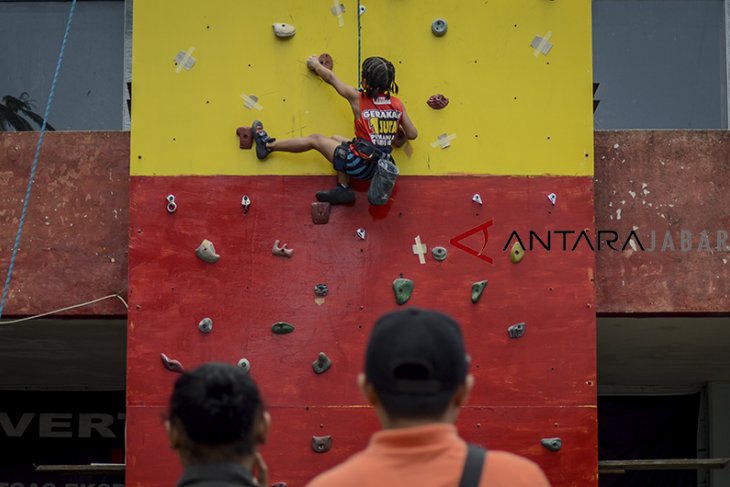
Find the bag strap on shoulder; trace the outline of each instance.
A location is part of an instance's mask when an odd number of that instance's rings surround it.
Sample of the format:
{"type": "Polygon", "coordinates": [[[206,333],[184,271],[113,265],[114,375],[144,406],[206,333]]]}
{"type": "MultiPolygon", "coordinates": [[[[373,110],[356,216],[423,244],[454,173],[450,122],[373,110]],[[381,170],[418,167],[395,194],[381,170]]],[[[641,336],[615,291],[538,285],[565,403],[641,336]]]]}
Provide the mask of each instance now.
{"type": "Polygon", "coordinates": [[[464,467],[459,485],[459,487],[478,487],[483,469],[486,459],[486,451],[475,444],[469,443],[464,467]]]}

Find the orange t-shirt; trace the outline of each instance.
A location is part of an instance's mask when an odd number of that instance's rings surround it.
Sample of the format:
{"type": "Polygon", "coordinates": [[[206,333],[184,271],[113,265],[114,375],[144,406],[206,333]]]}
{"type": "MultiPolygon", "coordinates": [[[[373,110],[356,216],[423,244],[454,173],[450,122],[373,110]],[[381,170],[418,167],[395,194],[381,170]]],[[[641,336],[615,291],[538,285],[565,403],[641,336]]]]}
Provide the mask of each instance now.
{"type": "MultiPolygon", "coordinates": [[[[384,487],[410,485],[422,487],[458,487],[466,458],[467,444],[460,438],[455,425],[440,423],[423,426],[379,431],[373,435],[367,448],[336,467],[321,474],[309,483],[307,487],[340,487],[347,486],[370,487],[384,487]]],[[[488,450],[480,482],[480,487],[549,487],[549,482],[539,467],[529,460],[507,452],[488,450]]]]}
{"type": "Polygon", "coordinates": [[[355,119],[355,136],[370,142],[377,146],[390,150],[392,141],[396,136],[401,117],[404,111],[402,101],[396,97],[380,95],[374,98],[370,98],[364,93],[360,93],[360,110],[359,117],[355,119]]]}

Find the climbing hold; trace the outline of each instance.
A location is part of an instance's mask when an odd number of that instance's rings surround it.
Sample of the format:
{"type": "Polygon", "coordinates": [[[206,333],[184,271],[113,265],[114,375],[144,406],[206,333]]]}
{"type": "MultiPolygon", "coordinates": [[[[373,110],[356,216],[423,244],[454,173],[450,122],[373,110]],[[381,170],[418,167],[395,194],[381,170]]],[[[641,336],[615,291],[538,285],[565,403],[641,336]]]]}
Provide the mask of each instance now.
{"type": "Polygon", "coordinates": [[[508,334],[510,338],[519,338],[523,336],[526,330],[526,326],[524,322],[519,323],[515,324],[508,327],[508,334]]]}
{"type": "Polygon", "coordinates": [[[281,38],[289,38],[294,36],[296,32],[295,26],[285,23],[274,23],[272,26],[276,37],[281,38]]]}
{"type": "Polygon", "coordinates": [[[198,327],[201,332],[206,333],[206,334],[211,332],[212,331],[213,323],[212,319],[208,317],[205,317],[199,322],[198,327]]]}
{"type": "Polygon", "coordinates": [[[332,363],[330,359],[324,352],[320,352],[317,359],[312,364],[313,371],[317,374],[321,374],[327,371],[331,367],[332,363]]]}
{"type": "Polygon", "coordinates": [[[314,224],[324,224],[328,223],[329,218],[331,210],[331,204],[327,202],[313,202],[311,206],[311,212],[312,220],[314,224]]]}
{"type": "Polygon", "coordinates": [[[471,292],[471,297],[472,303],[477,303],[481,296],[488,283],[487,279],[481,281],[473,282],[471,292]]]}
{"type": "Polygon", "coordinates": [[[248,373],[251,369],[251,365],[248,359],[244,358],[242,358],[238,361],[237,365],[244,370],[244,372],[248,373]]]}
{"type": "Polygon", "coordinates": [[[359,8],[359,15],[365,14],[366,8],[364,5],[360,5],[359,8]]]}
{"type": "Polygon", "coordinates": [[[172,214],[173,213],[177,210],[177,206],[176,204],[175,197],[173,194],[169,194],[166,198],[167,202],[167,211],[172,214]]]}
{"type": "Polygon", "coordinates": [[[366,238],[366,230],[363,228],[358,228],[356,231],[356,236],[362,240],[365,240],[366,238]]]}
{"type": "Polygon", "coordinates": [[[524,254],[524,249],[519,242],[515,242],[512,247],[510,253],[510,259],[512,263],[516,264],[522,261],[524,254]]]}
{"type": "Polygon", "coordinates": [[[427,101],[428,106],[434,109],[442,109],[446,107],[449,103],[449,99],[444,96],[445,95],[439,94],[435,94],[430,97],[427,101]]]}
{"type": "Polygon", "coordinates": [[[328,292],[328,288],[326,284],[321,283],[314,285],[314,291],[315,295],[319,297],[323,297],[327,296],[328,292]]]}
{"type": "Polygon", "coordinates": [[[180,373],[184,372],[184,368],[178,360],[170,359],[163,353],[160,354],[162,363],[167,370],[174,372],[180,373]]]}
{"type": "Polygon", "coordinates": [[[251,201],[248,195],[243,195],[241,202],[243,209],[244,214],[247,214],[249,208],[251,204],[251,201]]]}
{"type": "Polygon", "coordinates": [[[319,57],[318,60],[320,64],[330,70],[333,70],[333,59],[330,54],[326,53],[322,53],[319,57]]]}
{"type": "Polygon", "coordinates": [[[287,334],[293,332],[295,329],[294,325],[287,322],[277,322],[272,325],[272,332],[275,334],[287,334]]]}
{"type": "Polygon", "coordinates": [[[440,37],[444,35],[447,31],[448,27],[447,23],[443,18],[438,18],[433,21],[431,28],[432,32],[435,36],[440,37]]]}
{"type": "Polygon", "coordinates": [[[332,438],[331,434],[326,436],[312,436],[311,445],[313,450],[318,453],[324,453],[330,450],[332,445],[332,438]]]}
{"type": "Polygon", "coordinates": [[[479,205],[483,205],[483,202],[481,196],[477,193],[475,193],[472,197],[472,201],[473,201],[479,204],[479,205]]]}
{"type": "Polygon", "coordinates": [[[540,440],[541,445],[547,449],[551,451],[556,452],[560,450],[562,446],[562,439],[558,437],[554,437],[552,438],[544,438],[540,440]]]}
{"type": "Polygon", "coordinates": [[[212,242],[206,239],[204,239],[195,252],[198,257],[202,260],[208,263],[216,263],[220,259],[220,255],[216,254],[214,246],[212,242]]]}
{"type": "Polygon", "coordinates": [[[236,135],[239,136],[239,149],[251,149],[253,144],[253,140],[252,131],[251,127],[239,127],[236,131],[236,135]]]}
{"type": "Polygon", "coordinates": [[[432,250],[432,254],[435,260],[439,261],[443,261],[446,259],[447,255],[447,251],[445,247],[434,247],[432,250]]]}
{"type": "Polygon", "coordinates": [[[393,288],[395,295],[397,304],[402,305],[406,303],[411,297],[414,288],[414,284],[412,280],[406,278],[400,277],[402,278],[396,278],[393,282],[393,288]]]}
{"type": "Polygon", "coordinates": [[[280,242],[279,240],[275,240],[272,250],[272,254],[280,256],[291,257],[293,254],[294,250],[287,248],[287,244],[285,243],[280,246],[279,244],[280,242]]]}
{"type": "Polygon", "coordinates": [[[547,197],[553,206],[556,204],[556,199],[557,197],[555,193],[549,193],[547,196],[547,197]]]}

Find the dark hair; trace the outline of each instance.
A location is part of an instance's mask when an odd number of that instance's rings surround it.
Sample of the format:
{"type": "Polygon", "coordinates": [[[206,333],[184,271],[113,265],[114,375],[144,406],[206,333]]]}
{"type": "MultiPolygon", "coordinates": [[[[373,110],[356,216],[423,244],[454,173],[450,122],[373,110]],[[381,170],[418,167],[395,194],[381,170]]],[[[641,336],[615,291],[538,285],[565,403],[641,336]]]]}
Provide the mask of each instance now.
{"type": "Polygon", "coordinates": [[[204,463],[206,458],[211,457],[211,450],[216,450],[216,457],[228,455],[233,458],[254,453],[254,442],[253,431],[256,420],[263,411],[262,401],[256,384],[245,371],[238,367],[223,363],[207,363],[190,372],[186,372],[176,381],[170,401],[169,419],[175,426],[182,427],[190,441],[186,447],[191,457],[204,463]]]}
{"type": "Polygon", "coordinates": [[[365,93],[371,98],[381,94],[398,94],[398,87],[395,81],[395,69],[392,63],[384,58],[380,57],[368,57],[362,64],[362,77],[366,82],[365,93]]]}

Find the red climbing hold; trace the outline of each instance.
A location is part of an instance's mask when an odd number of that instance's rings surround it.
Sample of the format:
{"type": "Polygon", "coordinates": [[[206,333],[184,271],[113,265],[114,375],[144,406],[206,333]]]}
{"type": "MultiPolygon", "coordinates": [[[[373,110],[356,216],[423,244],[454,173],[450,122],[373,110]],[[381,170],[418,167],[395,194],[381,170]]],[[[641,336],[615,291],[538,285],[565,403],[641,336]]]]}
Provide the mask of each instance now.
{"type": "Polygon", "coordinates": [[[239,127],[236,131],[236,135],[239,136],[240,141],[239,145],[240,149],[251,149],[253,142],[252,131],[251,127],[239,127]]]}
{"type": "Polygon", "coordinates": [[[319,57],[318,59],[321,65],[322,65],[330,70],[334,69],[333,68],[333,59],[330,54],[326,53],[322,53],[319,57]]]}
{"type": "Polygon", "coordinates": [[[427,104],[434,109],[442,109],[446,107],[450,100],[441,94],[435,94],[428,98],[427,104]]]}

